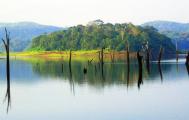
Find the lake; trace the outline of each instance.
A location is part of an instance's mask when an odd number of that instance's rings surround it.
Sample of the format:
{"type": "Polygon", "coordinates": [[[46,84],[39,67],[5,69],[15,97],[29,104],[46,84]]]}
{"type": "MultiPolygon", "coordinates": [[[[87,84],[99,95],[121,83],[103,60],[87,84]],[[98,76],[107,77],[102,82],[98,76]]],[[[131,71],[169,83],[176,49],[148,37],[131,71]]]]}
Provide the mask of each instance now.
{"type": "Polygon", "coordinates": [[[64,62],[60,60],[46,60],[42,59],[38,60],[23,60],[11,59],[11,76],[10,93],[9,100],[6,96],[7,85],[6,78],[6,62],[2,58],[0,61],[0,119],[3,120],[127,120],[184,120],[189,119],[189,75],[183,60],[180,60],[178,64],[173,60],[167,60],[162,62],[161,67],[158,66],[156,62],[151,63],[150,74],[143,65],[142,81],[138,81],[138,65],[136,61],[133,61],[130,66],[129,75],[127,69],[127,65],[122,60],[114,63],[105,63],[102,71],[99,63],[95,63],[89,64],[84,61],[73,61],[70,69],[68,62],[64,62]],[[88,68],[85,75],[83,71],[83,68],[88,68]],[[7,106],[9,102],[11,106],[7,106]]]}

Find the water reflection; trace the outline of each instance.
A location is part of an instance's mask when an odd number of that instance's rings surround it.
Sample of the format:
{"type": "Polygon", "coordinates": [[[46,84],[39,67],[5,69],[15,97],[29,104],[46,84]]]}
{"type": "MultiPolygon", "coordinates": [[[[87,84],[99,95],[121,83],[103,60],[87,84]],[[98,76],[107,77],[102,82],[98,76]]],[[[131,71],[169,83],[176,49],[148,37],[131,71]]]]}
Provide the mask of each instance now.
{"type": "Polygon", "coordinates": [[[163,77],[161,65],[162,64],[158,63],[158,69],[160,74],[161,82],[163,82],[163,77]]]}
{"type": "Polygon", "coordinates": [[[143,70],[143,66],[142,61],[143,63],[142,59],[143,61],[143,56],[141,56],[139,52],[137,52],[138,66],[139,67],[138,72],[139,73],[138,80],[138,89],[140,89],[140,85],[143,84],[143,75],[142,74],[143,70]]]}
{"type": "MultiPolygon", "coordinates": [[[[130,64],[130,69],[128,72],[127,66],[124,62],[106,63],[102,66],[104,66],[103,71],[103,76],[102,73],[101,68],[98,63],[93,62],[93,63],[89,65],[85,62],[73,61],[71,67],[69,67],[69,62],[64,61],[64,64],[62,69],[62,61],[52,61],[48,60],[40,61],[28,61],[18,60],[14,60],[10,63],[12,64],[11,72],[12,70],[11,75],[14,80],[14,82],[18,82],[21,80],[26,83],[31,83],[37,81],[38,81],[42,78],[58,78],[60,79],[69,81],[72,87],[70,88],[74,88],[74,84],[87,84],[99,88],[97,87],[102,87],[108,85],[126,85],[127,87],[136,85],[137,86],[139,79],[138,63],[136,61],[130,64]],[[83,71],[86,67],[87,71],[84,75],[83,71]],[[63,69],[63,73],[62,70],[63,69]]],[[[175,64],[161,64],[161,66],[155,63],[151,63],[151,71],[149,75],[147,71],[145,66],[142,70],[142,75],[143,81],[149,80],[154,81],[152,80],[157,80],[161,81],[162,78],[163,80],[163,74],[169,73],[172,68],[176,73],[177,71],[177,65],[175,64]]],[[[3,65],[5,61],[0,61],[0,66],[2,70],[0,74],[3,78],[1,79],[6,80],[6,76],[5,66],[3,65]]],[[[185,68],[186,68],[184,64],[179,64],[179,67],[181,69],[177,72],[182,73],[184,69],[186,74],[187,72],[185,68]]]]}
{"type": "MultiPolygon", "coordinates": [[[[70,66],[69,61],[64,61],[64,65],[62,60],[58,61],[44,60],[11,60],[11,77],[15,83],[28,84],[42,80],[48,79],[49,80],[59,80],[68,81],[69,83],[72,94],[75,95],[77,85],[82,85],[84,84],[93,88],[99,89],[100,88],[104,88],[108,86],[124,86],[128,89],[135,86],[142,90],[143,86],[140,85],[143,83],[147,84],[149,82],[161,82],[164,78],[164,81],[169,80],[176,79],[178,80],[186,75],[187,73],[185,64],[163,63],[161,65],[156,63],[152,63],[150,68],[152,68],[149,75],[147,68],[140,65],[138,65],[137,61],[133,61],[130,65],[130,69],[127,68],[127,64],[121,61],[113,63],[104,63],[103,68],[103,74],[101,65],[97,62],[93,62],[89,64],[87,62],[73,61],[70,66]],[[176,72],[178,74],[177,78],[174,76],[176,72]],[[179,71],[176,69],[179,65],[179,71]],[[85,68],[87,72],[83,72],[85,68]]],[[[0,75],[2,80],[7,84],[6,95],[5,100],[7,100],[7,112],[8,112],[11,102],[10,80],[11,79],[7,80],[6,71],[6,67],[5,65],[6,61],[0,59],[0,66],[1,70],[0,75]]],[[[188,71],[188,66],[187,69],[188,71]]]]}
{"type": "MultiPolygon", "coordinates": [[[[101,65],[99,67],[99,63],[95,63],[88,65],[86,74],[83,74],[83,68],[85,68],[86,64],[86,62],[82,62],[74,61],[72,63],[72,67],[69,67],[69,63],[65,61],[64,64],[64,74],[61,73],[61,63],[58,61],[43,61],[38,64],[38,66],[32,63],[32,69],[34,73],[40,76],[47,77],[55,77],[64,78],[61,80],[69,80],[73,87],[74,82],[79,84],[83,84],[85,83],[94,86],[100,86],[118,84],[124,84],[128,86],[132,86],[135,84],[141,83],[142,79],[141,77],[142,75],[144,79],[152,79],[152,81],[154,77],[158,77],[159,72],[162,80],[163,79],[162,74],[161,66],[158,66],[158,64],[152,64],[152,70],[150,76],[147,71],[147,70],[143,68],[142,74],[139,74],[138,67],[138,63],[133,62],[135,63],[130,64],[130,68],[129,72],[126,66],[125,68],[126,64],[123,62],[118,62],[113,64],[111,63],[105,63],[103,66],[103,73],[101,65]]],[[[171,68],[172,64],[165,64],[167,65],[163,65],[163,72],[168,72],[171,68]]]]}
{"type": "Polygon", "coordinates": [[[5,98],[4,102],[5,101],[7,101],[7,110],[6,108],[7,114],[11,105],[11,93],[10,86],[10,82],[7,82],[7,88],[5,98]]]}
{"type": "Polygon", "coordinates": [[[186,68],[189,76],[189,65],[186,64],[186,68]]]}

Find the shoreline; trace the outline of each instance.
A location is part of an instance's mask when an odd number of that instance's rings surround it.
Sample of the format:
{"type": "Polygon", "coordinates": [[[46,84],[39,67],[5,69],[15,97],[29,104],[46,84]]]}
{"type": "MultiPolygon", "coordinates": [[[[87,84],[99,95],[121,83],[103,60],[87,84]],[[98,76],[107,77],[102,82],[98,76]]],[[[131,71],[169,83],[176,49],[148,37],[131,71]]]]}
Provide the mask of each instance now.
{"type": "MultiPolygon", "coordinates": [[[[34,58],[51,59],[59,59],[68,60],[69,58],[69,52],[71,51],[28,51],[26,52],[10,52],[10,57],[13,58],[34,58]]],[[[99,59],[99,54],[100,50],[90,50],[88,51],[72,51],[72,59],[75,60],[91,60],[98,61],[99,59]]],[[[104,50],[104,56],[105,60],[111,61],[112,60],[112,56],[114,55],[114,59],[126,59],[126,51],[112,51],[104,50]]],[[[136,53],[134,52],[130,52],[130,58],[136,58],[136,53]]],[[[4,59],[6,53],[1,53],[0,55],[0,59],[4,59]]]]}

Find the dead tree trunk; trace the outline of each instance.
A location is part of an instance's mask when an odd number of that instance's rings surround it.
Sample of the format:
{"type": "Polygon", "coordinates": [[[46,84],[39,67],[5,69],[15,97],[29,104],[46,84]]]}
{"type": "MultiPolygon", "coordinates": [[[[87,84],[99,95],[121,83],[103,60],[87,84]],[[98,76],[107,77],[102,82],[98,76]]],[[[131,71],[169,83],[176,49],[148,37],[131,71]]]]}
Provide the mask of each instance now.
{"type": "Polygon", "coordinates": [[[150,71],[150,50],[148,49],[145,51],[147,52],[146,55],[146,67],[149,75],[150,71]]]}
{"type": "Polygon", "coordinates": [[[103,69],[104,65],[103,67],[104,63],[104,48],[102,48],[101,51],[101,70],[103,80],[104,78],[104,67],[103,69]]]}
{"type": "Polygon", "coordinates": [[[179,59],[178,52],[178,42],[176,40],[176,61],[178,64],[178,57],[179,59]]]}
{"type": "Polygon", "coordinates": [[[98,65],[99,70],[100,68],[101,56],[101,51],[96,52],[98,53],[98,58],[99,60],[98,65]]]}
{"type": "Polygon", "coordinates": [[[72,55],[72,51],[70,49],[69,60],[69,65],[71,68],[71,63],[72,55]]]}
{"type": "Polygon", "coordinates": [[[143,82],[142,77],[142,58],[144,57],[141,56],[139,51],[137,52],[138,66],[138,71],[139,75],[138,80],[138,87],[140,90],[140,86],[143,82]]]}
{"type": "Polygon", "coordinates": [[[102,48],[101,51],[101,65],[105,64],[104,63],[104,48],[102,48]]]}
{"type": "Polygon", "coordinates": [[[72,55],[72,51],[70,49],[69,58],[69,65],[70,79],[70,83],[71,93],[72,91],[75,96],[75,91],[74,82],[72,78],[72,70],[71,65],[72,55]]]}
{"type": "Polygon", "coordinates": [[[179,54],[178,50],[176,50],[176,51],[176,61],[178,64],[179,54]]]}
{"type": "Polygon", "coordinates": [[[186,57],[186,61],[185,63],[188,67],[189,65],[189,52],[188,52],[186,57]]]}
{"type": "Polygon", "coordinates": [[[5,98],[9,99],[8,100],[7,111],[7,113],[10,105],[11,100],[10,91],[10,63],[9,48],[10,36],[10,32],[9,34],[7,30],[5,27],[6,40],[2,39],[3,43],[5,47],[6,53],[6,67],[7,81],[7,89],[5,98]]]}
{"type": "Polygon", "coordinates": [[[64,66],[63,68],[63,62],[62,65],[62,73],[63,71],[64,66]]]}
{"type": "Polygon", "coordinates": [[[127,41],[126,45],[126,49],[127,63],[127,81],[129,81],[129,77],[131,76],[129,76],[130,72],[130,60],[129,55],[130,57],[129,52],[129,45],[127,41]]]}
{"type": "Polygon", "coordinates": [[[185,62],[188,74],[189,76],[189,53],[188,51],[186,58],[186,62],[185,62]]]}
{"type": "Polygon", "coordinates": [[[161,62],[163,52],[163,48],[161,47],[160,46],[160,50],[158,58],[158,64],[162,63],[161,62]]]}
{"type": "Polygon", "coordinates": [[[158,70],[160,74],[161,82],[163,82],[163,75],[161,67],[161,64],[158,64],[158,70]]]}
{"type": "Polygon", "coordinates": [[[129,46],[127,44],[126,49],[127,60],[127,64],[129,68],[130,63],[129,52],[129,46]]]}

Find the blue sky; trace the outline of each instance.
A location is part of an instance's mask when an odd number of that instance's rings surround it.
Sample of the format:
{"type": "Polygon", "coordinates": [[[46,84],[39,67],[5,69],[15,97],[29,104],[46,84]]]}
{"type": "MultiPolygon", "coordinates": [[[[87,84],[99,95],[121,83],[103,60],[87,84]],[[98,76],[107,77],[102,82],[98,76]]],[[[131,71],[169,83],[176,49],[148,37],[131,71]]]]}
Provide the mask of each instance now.
{"type": "Polygon", "coordinates": [[[70,26],[80,24],[85,24],[89,21],[97,19],[101,19],[106,22],[117,23],[131,22],[135,24],[140,24],[148,21],[159,20],[167,20],[171,21],[184,22],[184,23],[189,22],[189,0],[0,0],[0,22],[12,22],[27,21],[31,21],[40,23],[45,24],[61,26],[70,26]]]}

